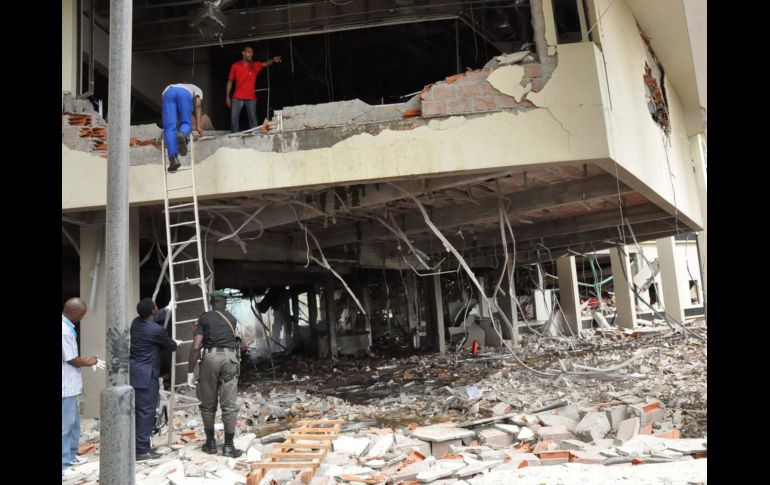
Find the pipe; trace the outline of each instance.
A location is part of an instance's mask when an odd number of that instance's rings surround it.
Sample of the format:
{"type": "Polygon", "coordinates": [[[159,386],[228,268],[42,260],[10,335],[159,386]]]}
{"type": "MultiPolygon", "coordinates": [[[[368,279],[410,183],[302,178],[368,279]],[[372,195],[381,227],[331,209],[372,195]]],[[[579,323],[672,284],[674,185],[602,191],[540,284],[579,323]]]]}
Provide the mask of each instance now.
{"type": "Polygon", "coordinates": [[[135,393],[129,382],[129,291],[129,190],[129,154],[132,32],[132,17],[133,9],[131,0],[110,0],[109,59],[109,81],[108,100],[110,108],[110,128],[108,132],[108,157],[106,199],[106,315],[107,385],[101,393],[100,414],[101,418],[99,484],[104,485],[135,485],[135,393]]]}

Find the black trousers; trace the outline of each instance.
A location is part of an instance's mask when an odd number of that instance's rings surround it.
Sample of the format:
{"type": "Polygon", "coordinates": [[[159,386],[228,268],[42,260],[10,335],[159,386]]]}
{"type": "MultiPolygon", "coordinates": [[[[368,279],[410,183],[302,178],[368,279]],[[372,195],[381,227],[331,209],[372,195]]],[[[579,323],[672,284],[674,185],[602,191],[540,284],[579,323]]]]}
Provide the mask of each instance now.
{"type": "Polygon", "coordinates": [[[159,383],[157,379],[152,379],[148,388],[144,389],[135,389],[135,423],[136,455],[145,454],[151,452],[151,438],[155,416],[159,398],[159,383]]]}

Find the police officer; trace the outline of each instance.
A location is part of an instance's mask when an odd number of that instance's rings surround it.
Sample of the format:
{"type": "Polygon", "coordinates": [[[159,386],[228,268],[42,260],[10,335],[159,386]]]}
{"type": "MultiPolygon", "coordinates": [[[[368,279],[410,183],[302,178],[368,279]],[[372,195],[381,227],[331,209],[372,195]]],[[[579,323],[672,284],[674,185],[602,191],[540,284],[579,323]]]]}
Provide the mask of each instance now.
{"type": "Polygon", "coordinates": [[[163,322],[167,308],[159,311],[152,298],[144,298],[136,305],[138,317],[133,320],[130,329],[130,356],[129,361],[130,383],[135,391],[135,417],[136,461],[161,457],[151,450],[151,437],[159,396],[160,350],[166,348],[176,350],[178,342],[170,338],[163,327],[157,323],[163,322]]]}
{"type": "Polygon", "coordinates": [[[223,456],[237,458],[243,452],[236,449],[233,442],[237,417],[237,384],[240,371],[240,341],[236,329],[237,321],[234,316],[225,309],[227,294],[221,290],[210,293],[212,311],[201,314],[194,328],[194,338],[189,357],[187,383],[194,388],[194,371],[199,353],[203,349],[196,394],[200,402],[199,406],[207,439],[202,449],[207,454],[217,454],[217,448],[214,431],[215,415],[218,403],[221,408],[225,435],[223,450],[223,456]]]}

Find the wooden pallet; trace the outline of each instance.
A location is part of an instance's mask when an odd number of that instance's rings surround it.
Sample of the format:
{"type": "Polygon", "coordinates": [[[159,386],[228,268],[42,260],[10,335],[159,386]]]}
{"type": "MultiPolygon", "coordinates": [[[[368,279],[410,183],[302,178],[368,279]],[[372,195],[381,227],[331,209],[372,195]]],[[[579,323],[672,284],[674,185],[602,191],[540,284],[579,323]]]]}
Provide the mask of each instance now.
{"type": "Polygon", "coordinates": [[[290,430],[284,442],[274,446],[278,451],[266,453],[266,460],[250,464],[251,470],[247,478],[247,485],[258,485],[268,469],[278,468],[300,470],[306,470],[301,473],[301,479],[303,483],[309,483],[326,454],[332,446],[332,442],[339,434],[344,420],[305,420],[297,422],[298,426],[290,430]]]}

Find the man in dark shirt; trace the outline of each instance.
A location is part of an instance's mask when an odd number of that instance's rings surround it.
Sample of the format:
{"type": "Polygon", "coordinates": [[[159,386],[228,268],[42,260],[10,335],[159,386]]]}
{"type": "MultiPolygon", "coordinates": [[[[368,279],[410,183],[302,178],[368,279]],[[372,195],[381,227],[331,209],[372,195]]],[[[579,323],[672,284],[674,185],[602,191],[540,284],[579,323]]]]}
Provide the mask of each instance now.
{"type": "Polygon", "coordinates": [[[236,330],[237,320],[226,308],[226,293],[219,291],[210,293],[212,310],[201,315],[194,328],[194,337],[189,356],[188,369],[188,384],[194,387],[194,371],[200,350],[203,349],[203,356],[200,364],[199,379],[196,391],[207,441],[202,448],[205,453],[216,454],[217,448],[214,431],[214,425],[217,403],[221,407],[225,438],[222,455],[235,458],[241,455],[242,451],[236,449],[233,442],[237,417],[237,384],[240,371],[240,345],[236,330]]]}
{"type": "Polygon", "coordinates": [[[168,337],[164,328],[156,322],[163,321],[167,307],[160,311],[151,298],[146,298],[137,303],[137,312],[139,316],[132,322],[130,330],[131,339],[129,364],[130,382],[135,391],[135,415],[136,461],[161,457],[151,450],[151,436],[159,395],[160,350],[166,348],[176,350],[178,342],[168,337]]]}

